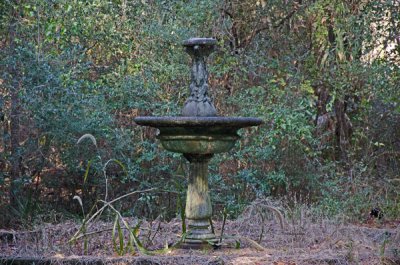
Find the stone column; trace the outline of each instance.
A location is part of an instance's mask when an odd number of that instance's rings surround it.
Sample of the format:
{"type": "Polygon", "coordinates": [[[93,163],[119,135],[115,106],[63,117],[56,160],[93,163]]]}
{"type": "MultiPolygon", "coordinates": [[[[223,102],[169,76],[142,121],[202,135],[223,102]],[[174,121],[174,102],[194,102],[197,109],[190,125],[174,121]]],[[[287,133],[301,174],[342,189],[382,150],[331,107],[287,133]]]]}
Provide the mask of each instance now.
{"type": "Polygon", "coordinates": [[[185,241],[184,242],[187,247],[194,248],[199,248],[211,242],[216,242],[216,238],[210,229],[210,220],[212,213],[211,199],[210,198],[208,184],[208,163],[213,154],[208,154],[202,155],[184,154],[185,158],[190,162],[190,170],[185,213],[188,220],[188,229],[185,241]]]}

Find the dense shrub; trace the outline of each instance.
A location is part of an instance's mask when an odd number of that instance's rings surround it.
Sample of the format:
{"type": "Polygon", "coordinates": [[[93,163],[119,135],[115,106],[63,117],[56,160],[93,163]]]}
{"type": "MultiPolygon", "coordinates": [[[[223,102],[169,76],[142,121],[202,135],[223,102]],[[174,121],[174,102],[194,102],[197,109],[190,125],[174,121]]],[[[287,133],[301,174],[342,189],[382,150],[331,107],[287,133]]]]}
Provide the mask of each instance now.
{"type": "Polygon", "coordinates": [[[155,139],[156,130],[136,126],[132,119],[138,115],[178,115],[188,92],[189,60],[180,45],[184,39],[194,36],[211,36],[217,38],[219,47],[210,60],[210,92],[221,115],[256,116],[266,121],[261,127],[241,131],[243,139],[230,153],[216,156],[212,161],[210,181],[216,213],[225,206],[237,213],[250,201],[259,197],[274,196],[316,205],[327,214],[335,214],[344,209],[347,215],[356,217],[366,214],[371,207],[380,206],[393,217],[398,217],[400,204],[398,190],[400,142],[399,67],[399,4],[382,1],[293,1],[286,4],[281,1],[99,1],[26,1],[5,1],[0,4],[1,60],[0,88],[2,97],[0,103],[2,126],[0,187],[2,200],[24,219],[48,208],[56,208],[73,213],[80,210],[71,203],[73,195],[80,194],[88,205],[105,192],[104,173],[108,176],[110,197],[134,190],[158,186],[162,191],[133,198],[120,206],[125,213],[153,218],[160,214],[168,218],[175,216],[178,196],[184,196],[186,163],[179,155],[165,152],[155,139]],[[97,139],[97,147],[85,140],[77,146],[77,140],[88,132],[97,139]],[[105,172],[103,166],[110,159],[115,159],[120,163],[110,163],[105,172]]]}

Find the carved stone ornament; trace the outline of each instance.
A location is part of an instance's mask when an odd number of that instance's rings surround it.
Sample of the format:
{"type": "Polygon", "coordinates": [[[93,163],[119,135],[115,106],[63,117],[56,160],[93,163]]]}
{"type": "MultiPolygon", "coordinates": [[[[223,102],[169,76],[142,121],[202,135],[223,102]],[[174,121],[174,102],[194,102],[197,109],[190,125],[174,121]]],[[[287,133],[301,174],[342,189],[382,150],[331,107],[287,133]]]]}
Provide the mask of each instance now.
{"type": "Polygon", "coordinates": [[[206,62],[207,57],[214,51],[216,40],[211,38],[193,38],[185,41],[183,44],[186,48],[187,53],[192,57],[191,77],[190,92],[189,98],[186,101],[182,111],[182,116],[195,116],[208,117],[217,116],[217,112],[208,94],[208,74],[206,62]]]}

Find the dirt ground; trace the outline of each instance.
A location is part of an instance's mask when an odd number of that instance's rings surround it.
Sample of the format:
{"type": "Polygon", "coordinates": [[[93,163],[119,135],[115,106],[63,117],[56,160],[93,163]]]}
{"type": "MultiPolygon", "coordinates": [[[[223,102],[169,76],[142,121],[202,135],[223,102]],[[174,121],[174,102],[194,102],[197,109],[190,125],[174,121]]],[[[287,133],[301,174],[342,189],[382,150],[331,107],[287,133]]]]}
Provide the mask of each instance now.
{"type": "MultiPolygon", "coordinates": [[[[58,224],[43,224],[35,229],[28,231],[10,231],[0,230],[0,263],[6,259],[31,258],[52,258],[56,260],[72,258],[82,260],[98,259],[105,263],[115,261],[119,264],[207,264],[211,265],[224,264],[262,264],[285,265],[316,264],[400,264],[400,221],[388,221],[372,219],[361,224],[350,224],[338,219],[330,220],[314,217],[306,211],[300,210],[297,215],[289,218],[290,214],[281,212],[277,208],[269,209],[260,204],[253,204],[237,220],[228,220],[225,225],[224,234],[227,238],[223,240],[221,249],[212,248],[201,250],[171,249],[162,254],[146,255],[138,251],[118,255],[112,240],[113,221],[96,221],[87,227],[87,253],[84,249],[85,241],[81,239],[72,244],[67,242],[78,230],[80,225],[71,221],[58,224]]],[[[151,222],[143,221],[140,227],[139,239],[148,250],[157,250],[178,241],[181,231],[181,222],[178,218],[168,222],[164,222],[157,220],[151,222]]],[[[213,222],[217,236],[222,229],[222,221],[213,222]]],[[[125,219],[134,227],[138,219],[125,219]]]]}

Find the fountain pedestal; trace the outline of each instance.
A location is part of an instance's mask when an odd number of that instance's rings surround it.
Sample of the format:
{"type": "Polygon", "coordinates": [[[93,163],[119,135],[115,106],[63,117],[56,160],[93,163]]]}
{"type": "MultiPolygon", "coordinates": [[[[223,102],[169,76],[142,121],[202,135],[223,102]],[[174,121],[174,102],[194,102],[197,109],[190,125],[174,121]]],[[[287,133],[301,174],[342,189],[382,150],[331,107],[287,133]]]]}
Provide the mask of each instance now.
{"type": "Polygon", "coordinates": [[[204,242],[215,243],[217,242],[215,235],[210,230],[210,221],[212,214],[212,208],[208,185],[208,163],[213,154],[198,155],[184,154],[185,158],[190,162],[190,169],[186,203],[185,214],[189,221],[187,234],[185,240],[186,246],[193,248],[197,246],[201,246],[204,242]]]}
{"type": "Polygon", "coordinates": [[[190,94],[184,105],[181,117],[137,117],[133,120],[139,125],[155,127],[159,129],[158,138],[166,150],[183,154],[190,163],[189,181],[187,195],[185,213],[189,221],[188,230],[182,247],[201,248],[209,243],[214,244],[218,241],[215,236],[210,230],[210,222],[212,210],[208,184],[208,162],[214,154],[229,151],[240,137],[236,133],[241,128],[260,125],[263,120],[256,118],[232,117],[218,117],[217,112],[208,94],[208,74],[206,64],[206,58],[215,48],[216,40],[208,38],[192,38],[183,43],[192,59],[190,94]]]}

